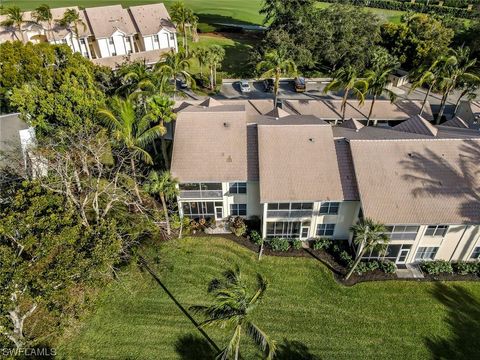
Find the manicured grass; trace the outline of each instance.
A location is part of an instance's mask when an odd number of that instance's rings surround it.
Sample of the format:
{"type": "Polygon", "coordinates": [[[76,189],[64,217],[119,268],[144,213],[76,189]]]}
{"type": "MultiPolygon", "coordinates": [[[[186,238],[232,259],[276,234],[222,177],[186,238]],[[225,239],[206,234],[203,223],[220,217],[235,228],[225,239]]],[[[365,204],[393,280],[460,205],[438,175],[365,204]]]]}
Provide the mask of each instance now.
{"type": "MultiPolygon", "coordinates": [[[[328,270],[319,262],[310,258],[265,257],[259,263],[254,253],[230,241],[219,238],[187,238],[149,247],[147,257],[163,282],[184,307],[210,301],[206,289],[208,282],[224,270],[238,264],[246,278],[253,280],[255,272],[261,272],[269,281],[270,285],[264,300],[254,313],[258,324],[282,345],[288,345],[289,353],[281,346],[279,359],[426,359],[442,353],[447,358],[478,358],[476,338],[480,330],[480,284],[467,282],[451,284],[396,281],[359,284],[353,287],[345,287],[337,284],[328,270]],[[463,353],[450,353],[458,348],[463,349],[463,353]],[[317,357],[307,357],[308,353],[317,357]]],[[[209,359],[208,348],[198,331],[148,275],[133,267],[120,275],[120,280],[106,289],[94,314],[87,318],[76,334],[64,341],[58,349],[60,358],[143,359],[209,359]]],[[[221,348],[226,344],[226,332],[208,327],[207,332],[221,348]]],[[[258,355],[249,342],[242,344],[243,359],[254,359],[258,355]]]]}

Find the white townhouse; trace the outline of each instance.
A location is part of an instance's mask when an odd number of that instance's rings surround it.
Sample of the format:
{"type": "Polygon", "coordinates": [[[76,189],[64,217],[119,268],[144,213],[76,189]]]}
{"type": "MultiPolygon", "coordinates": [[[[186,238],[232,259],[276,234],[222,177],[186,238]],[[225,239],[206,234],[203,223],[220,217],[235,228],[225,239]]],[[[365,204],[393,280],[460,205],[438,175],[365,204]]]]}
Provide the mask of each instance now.
{"type": "MultiPolygon", "coordinates": [[[[212,217],[220,224],[230,215],[261,219],[263,238],[285,237],[306,240],[321,236],[341,240],[351,240],[350,228],[359,218],[368,217],[386,224],[391,241],[386,254],[381,256],[402,265],[428,259],[471,260],[480,258],[480,179],[478,175],[480,152],[480,134],[476,130],[460,128],[449,123],[436,127],[423,118],[415,115],[393,127],[366,127],[359,121],[351,119],[338,126],[332,126],[316,116],[294,114],[287,106],[273,111],[270,100],[207,100],[203,102],[183,102],[178,104],[171,172],[180,182],[179,208],[182,215],[195,219],[212,217]]],[[[378,258],[380,254],[370,253],[366,258],[378,258]]]]}
{"type": "MultiPolygon", "coordinates": [[[[33,12],[24,12],[25,21],[21,33],[13,27],[0,26],[0,42],[19,40],[24,41],[30,41],[34,43],[47,42],[54,44],[67,44],[73,51],[78,52],[98,64],[114,68],[126,61],[144,60],[149,65],[159,61],[161,54],[172,50],[178,51],[177,43],[176,30],[163,3],[159,3],[123,9],[121,5],[116,5],[88,8],[82,10],[75,6],[66,8],[56,8],[50,9],[54,20],[50,23],[46,22],[36,23],[33,18],[33,12]],[[59,25],[57,20],[61,19],[67,9],[73,9],[78,13],[81,21],[76,24],[77,34],[73,24],[67,28],[59,25]]],[[[5,20],[6,16],[0,16],[0,20],[5,20]]]]}

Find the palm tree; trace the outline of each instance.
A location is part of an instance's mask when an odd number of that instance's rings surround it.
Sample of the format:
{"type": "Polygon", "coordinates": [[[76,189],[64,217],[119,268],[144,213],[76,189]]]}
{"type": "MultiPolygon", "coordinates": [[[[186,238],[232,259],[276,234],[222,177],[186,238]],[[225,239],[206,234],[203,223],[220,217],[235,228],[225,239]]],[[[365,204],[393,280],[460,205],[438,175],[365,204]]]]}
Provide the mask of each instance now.
{"type": "Polygon", "coordinates": [[[37,7],[33,13],[33,17],[38,24],[41,24],[41,22],[45,22],[49,25],[47,31],[51,34],[49,35],[53,35],[52,25],[53,21],[53,17],[51,11],[50,6],[46,4],[43,4],[38,7],[37,7]]]}
{"type": "Polygon", "coordinates": [[[186,7],[184,3],[180,1],[178,1],[172,5],[170,9],[171,18],[172,20],[183,34],[183,47],[186,54],[188,54],[187,35],[188,29],[194,22],[198,22],[198,18],[194,14],[192,10],[186,7]]]}
{"type": "Polygon", "coordinates": [[[439,112],[437,116],[436,123],[439,124],[443,115],[449,94],[461,84],[466,81],[475,82],[480,81],[480,77],[469,71],[476,65],[476,59],[469,59],[470,51],[468,47],[461,47],[455,50],[451,49],[448,55],[443,60],[440,74],[440,78],[437,84],[438,89],[442,92],[442,98],[439,112]]]}
{"type": "MultiPolygon", "coordinates": [[[[368,70],[366,73],[367,91],[366,93],[372,96],[371,106],[367,118],[367,126],[369,125],[374,106],[376,99],[380,96],[385,92],[389,95],[391,102],[395,101],[396,95],[388,87],[389,79],[389,75],[392,74],[395,69],[395,66],[388,66],[384,67],[378,67],[372,70],[368,70]]],[[[377,120],[374,120],[374,125],[377,126],[377,120]]]]}
{"type": "Polygon", "coordinates": [[[174,102],[165,96],[154,95],[147,100],[147,113],[144,118],[159,126],[160,128],[161,138],[160,136],[162,153],[166,169],[170,169],[170,164],[169,157],[167,152],[167,148],[166,141],[164,137],[167,132],[165,125],[166,123],[170,123],[176,119],[176,115],[173,109],[174,102]]]}
{"type": "Polygon", "coordinates": [[[124,146],[131,153],[130,164],[134,182],[134,186],[135,192],[140,202],[142,202],[138,188],[135,161],[138,157],[148,164],[153,164],[153,160],[150,154],[146,150],[147,146],[153,143],[163,132],[160,124],[152,126],[150,121],[147,117],[138,118],[135,109],[134,104],[131,98],[124,99],[114,96],[112,99],[110,108],[102,108],[97,111],[100,119],[110,130],[114,141],[124,146]]]}
{"type": "Polygon", "coordinates": [[[417,80],[413,83],[409,93],[413,92],[417,88],[424,85],[428,85],[428,88],[420,110],[419,115],[421,116],[424,110],[426,103],[431,92],[435,87],[436,84],[439,79],[442,68],[441,64],[443,59],[444,58],[440,57],[427,67],[421,67],[419,73],[420,74],[417,78],[417,80]]]}
{"type": "Polygon", "coordinates": [[[116,93],[122,96],[128,96],[136,92],[145,92],[148,94],[153,94],[156,88],[155,83],[155,76],[153,72],[149,70],[145,63],[140,61],[129,64],[125,64],[117,70],[117,75],[121,82],[121,85],[116,89],[116,93]]]}
{"type": "Polygon", "coordinates": [[[200,67],[200,71],[202,78],[203,76],[203,67],[207,65],[208,65],[209,57],[209,49],[205,47],[200,47],[196,49],[194,53],[194,57],[198,60],[200,67]]]}
{"type": "Polygon", "coordinates": [[[6,15],[6,19],[1,22],[0,25],[7,27],[13,27],[13,33],[17,40],[20,40],[16,33],[17,29],[21,36],[21,40],[24,44],[26,42],[22,26],[25,22],[23,17],[23,13],[18,6],[13,6],[2,9],[2,15],[6,15]]]}
{"type": "Polygon", "coordinates": [[[210,69],[210,75],[211,89],[214,90],[216,86],[217,82],[217,69],[219,65],[223,60],[225,56],[225,49],[218,45],[213,45],[208,48],[207,61],[209,65],[210,69]]]}
{"type": "Polygon", "coordinates": [[[75,35],[77,42],[78,47],[81,52],[81,47],[79,37],[79,26],[82,26],[83,31],[87,30],[86,29],[86,25],[80,16],[77,10],[73,9],[67,9],[63,15],[63,17],[57,21],[59,25],[65,27],[70,34],[71,42],[73,47],[73,36],[75,35]]]}
{"type": "Polygon", "coordinates": [[[175,99],[177,90],[176,81],[177,77],[182,76],[188,84],[192,87],[195,85],[193,78],[189,72],[190,65],[189,60],[183,51],[176,52],[172,50],[163,57],[163,62],[156,63],[156,73],[162,76],[163,75],[167,76],[173,81],[174,87],[174,99],[175,99]]]}
{"type": "Polygon", "coordinates": [[[272,359],[275,353],[276,347],[276,342],[270,338],[267,334],[254,323],[252,319],[252,311],[263,297],[268,286],[266,279],[261,275],[257,273],[257,284],[255,292],[251,296],[248,292],[248,289],[241,276],[238,266],[236,269],[223,272],[223,279],[215,279],[210,283],[209,292],[213,294],[214,298],[213,304],[206,306],[199,305],[189,308],[196,313],[202,314],[207,318],[199,325],[203,327],[214,326],[221,328],[233,325],[233,333],[229,343],[219,356],[223,360],[230,358],[239,359],[239,353],[241,338],[244,333],[248,335],[266,354],[266,359],[272,359]]]}
{"type": "Polygon", "coordinates": [[[361,260],[364,254],[373,250],[380,252],[385,250],[388,244],[389,238],[386,233],[386,228],[383,224],[377,223],[371,219],[366,218],[350,228],[354,235],[353,241],[357,248],[357,253],[355,261],[345,278],[347,281],[361,260]]]}
{"type": "Polygon", "coordinates": [[[282,76],[292,76],[296,75],[297,71],[296,64],[292,59],[287,57],[286,53],[282,51],[273,50],[268,52],[264,55],[264,59],[257,64],[256,69],[259,71],[265,71],[261,74],[261,78],[274,78],[274,109],[277,105],[277,100],[280,78],[282,76]]]}
{"type": "Polygon", "coordinates": [[[477,91],[480,87],[480,78],[477,80],[465,80],[460,83],[458,87],[460,89],[462,89],[461,93],[456,102],[454,112],[454,116],[456,115],[459,105],[462,99],[466,96],[469,101],[475,100],[474,99],[478,96],[477,91]]]}
{"type": "Polygon", "coordinates": [[[165,172],[159,173],[155,171],[150,172],[147,183],[144,186],[144,190],[148,193],[152,195],[159,195],[163,208],[165,215],[167,230],[167,234],[170,235],[171,231],[169,218],[167,205],[166,200],[174,198],[179,194],[178,185],[178,180],[172,177],[171,173],[167,169],[165,172]]]}
{"type": "MultiPolygon", "coordinates": [[[[349,94],[352,93],[356,96],[362,106],[364,102],[364,95],[368,87],[367,82],[358,78],[357,70],[353,67],[350,64],[337,70],[334,74],[333,80],[325,87],[324,92],[325,93],[332,90],[337,91],[344,91],[341,108],[342,114],[342,121],[346,120],[345,119],[346,108],[349,94]]],[[[337,124],[337,121],[334,122],[337,124]]]]}

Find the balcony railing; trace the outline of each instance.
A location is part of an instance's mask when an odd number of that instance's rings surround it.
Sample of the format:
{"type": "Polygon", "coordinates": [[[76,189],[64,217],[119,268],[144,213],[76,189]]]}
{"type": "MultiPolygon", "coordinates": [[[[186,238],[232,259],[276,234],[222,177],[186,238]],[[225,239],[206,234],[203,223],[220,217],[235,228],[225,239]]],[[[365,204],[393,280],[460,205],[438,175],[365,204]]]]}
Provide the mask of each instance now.
{"type": "Polygon", "coordinates": [[[223,190],[181,190],[180,193],[180,198],[185,199],[203,199],[210,198],[208,199],[215,198],[222,198],[223,194],[223,190]]]}
{"type": "Polygon", "coordinates": [[[314,211],[310,210],[267,210],[267,217],[270,218],[298,218],[311,217],[314,211]]]}

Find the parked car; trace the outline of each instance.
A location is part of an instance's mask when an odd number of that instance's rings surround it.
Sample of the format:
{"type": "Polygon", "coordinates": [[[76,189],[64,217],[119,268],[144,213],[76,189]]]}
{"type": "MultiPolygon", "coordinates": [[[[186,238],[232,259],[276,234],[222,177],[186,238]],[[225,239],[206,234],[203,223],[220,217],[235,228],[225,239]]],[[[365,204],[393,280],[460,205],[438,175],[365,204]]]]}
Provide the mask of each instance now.
{"type": "Polygon", "coordinates": [[[294,80],[295,87],[295,91],[298,92],[303,92],[307,89],[306,88],[305,78],[301,77],[296,77],[294,80]]]}
{"type": "Polygon", "coordinates": [[[264,85],[264,91],[267,92],[273,92],[274,86],[274,80],[270,78],[269,79],[265,79],[263,83],[264,85]]]}
{"type": "Polygon", "coordinates": [[[240,89],[242,93],[247,93],[251,91],[250,85],[249,84],[247,80],[241,80],[240,83],[240,89]]]}

